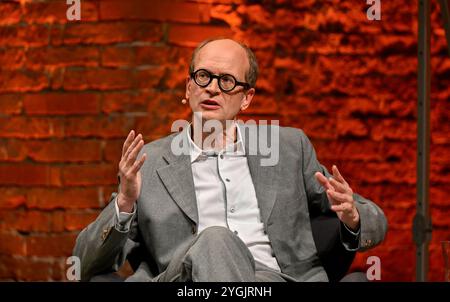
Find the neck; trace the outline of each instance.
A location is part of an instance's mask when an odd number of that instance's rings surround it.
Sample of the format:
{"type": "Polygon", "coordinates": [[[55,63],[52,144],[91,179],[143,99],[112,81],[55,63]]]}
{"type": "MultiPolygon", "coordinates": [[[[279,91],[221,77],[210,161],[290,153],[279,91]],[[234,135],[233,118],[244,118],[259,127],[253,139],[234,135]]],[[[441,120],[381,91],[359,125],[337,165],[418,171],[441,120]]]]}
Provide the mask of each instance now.
{"type": "Polygon", "coordinates": [[[235,143],[237,138],[235,118],[234,120],[225,120],[221,121],[217,120],[207,120],[195,118],[195,114],[192,123],[191,131],[191,136],[194,142],[200,149],[205,150],[214,150],[219,151],[225,149],[226,146],[235,143]]]}

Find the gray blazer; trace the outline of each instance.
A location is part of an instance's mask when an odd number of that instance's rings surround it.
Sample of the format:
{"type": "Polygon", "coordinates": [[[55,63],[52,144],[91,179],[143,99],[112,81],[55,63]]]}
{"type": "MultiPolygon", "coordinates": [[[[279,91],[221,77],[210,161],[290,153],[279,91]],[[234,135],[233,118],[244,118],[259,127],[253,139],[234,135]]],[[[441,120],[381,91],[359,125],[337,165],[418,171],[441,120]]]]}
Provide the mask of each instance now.
{"type": "MultiPolygon", "coordinates": [[[[81,258],[81,280],[88,280],[94,275],[116,271],[128,259],[136,273],[129,279],[136,281],[154,281],[167,267],[175,251],[182,246],[187,244],[197,235],[198,211],[189,155],[174,155],[170,148],[172,140],[182,133],[176,133],[145,145],[141,153],[147,153],[147,159],[142,168],[142,185],[141,193],[137,201],[137,213],[128,232],[122,230],[118,227],[115,209],[115,199],[117,194],[113,194],[109,203],[94,222],[87,226],[78,236],[73,254],[81,258]]],[[[279,127],[279,162],[268,166],[260,166],[261,152],[254,155],[249,154],[248,135],[258,133],[260,128],[256,126],[243,128],[241,124],[249,167],[255,189],[262,220],[271,243],[274,254],[283,273],[290,275],[300,281],[327,281],[327,276],[319,260],[311,229],[309,212],[312,208],[324,212],[329,210],[329,203],[324,190],[314,177],[315,172],[320,171],[328,177],[329,173],[318,161],[313,147],[306,135],[299,129],[279,127]]],[[[383,212],[377,205],[357,194],[353,194],[360,217],[360,235],[357,250],[372,248],[383,240],[387,229],[387,222],[383,212]]],[[[270,145],[270,135],[267,139],[270,145]]]]}

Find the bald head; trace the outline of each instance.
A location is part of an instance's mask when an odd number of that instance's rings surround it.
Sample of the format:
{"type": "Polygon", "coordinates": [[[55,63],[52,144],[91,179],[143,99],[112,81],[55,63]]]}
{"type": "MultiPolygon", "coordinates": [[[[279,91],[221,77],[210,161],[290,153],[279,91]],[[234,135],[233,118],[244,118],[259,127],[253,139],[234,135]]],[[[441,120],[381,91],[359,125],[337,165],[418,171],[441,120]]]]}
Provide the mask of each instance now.
{"type": "Polygon", "coordinates": [[[243,64],[245,67],[245,80],[251,87],[255,86],[258,73],[258,67],[255,55],[254,54],[249,47],[242,43],[237,42],[231,39],[221,39],[211,39],[204,41],[197,46],[193,53],[191,60],[189,71],[190,74],[196,70],[197,63],[199,58],[204,52],[204,50],[209,49],[209,51],[204,53],[209,53],[212,51],[219,54],[226,52],[230,54],[235,56],[237,64],[243,64]]]}

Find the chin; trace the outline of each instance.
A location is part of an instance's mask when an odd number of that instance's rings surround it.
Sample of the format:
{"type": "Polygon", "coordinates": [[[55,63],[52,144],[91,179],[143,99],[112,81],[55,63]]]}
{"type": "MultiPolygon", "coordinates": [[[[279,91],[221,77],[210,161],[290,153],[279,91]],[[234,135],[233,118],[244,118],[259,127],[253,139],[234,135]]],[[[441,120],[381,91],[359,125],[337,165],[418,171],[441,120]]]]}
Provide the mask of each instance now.
{"type": "Polygon", "coordinates": [[[202,115],[202,119],[207,120],[217,120],[221,121],[227,119],[217,110],[213,111],[209,110],[200,110],[196,112],[200,112],[202,115]]]}
{"type": "Polygon", "coordinates": [[[226,117],[223,116],[219,114],[212,114],[208,112],[207,113],[203,113],[203,119],[206,120],[216,120],[221,121],[226,120],[226,117]]]}

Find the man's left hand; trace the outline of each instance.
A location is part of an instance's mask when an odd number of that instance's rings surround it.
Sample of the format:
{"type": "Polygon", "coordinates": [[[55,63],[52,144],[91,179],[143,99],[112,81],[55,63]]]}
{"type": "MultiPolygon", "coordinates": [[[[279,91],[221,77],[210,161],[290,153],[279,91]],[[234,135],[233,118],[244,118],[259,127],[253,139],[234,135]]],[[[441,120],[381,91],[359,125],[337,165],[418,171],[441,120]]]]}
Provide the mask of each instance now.
{"type": "Polygon", "coordinates": [[[354,203],[353,192],[349,185],[341,175],[337,167],[333,164],[332,170],[333,176],[328,179],[320,172],[316,172],[315,176],[318,182],[326,189],[326,193],[331,205],[331,209],[336,212],[339,219],[348,227],[353,231],[357,231],[359,228],[360,217],[357,209],[354,203]]]}

